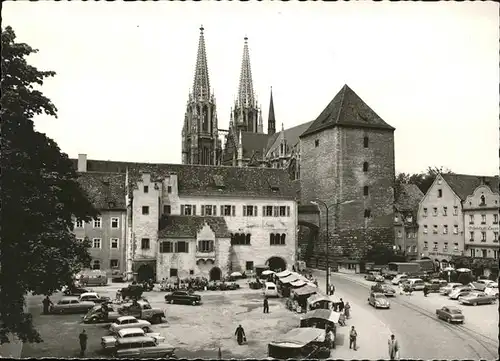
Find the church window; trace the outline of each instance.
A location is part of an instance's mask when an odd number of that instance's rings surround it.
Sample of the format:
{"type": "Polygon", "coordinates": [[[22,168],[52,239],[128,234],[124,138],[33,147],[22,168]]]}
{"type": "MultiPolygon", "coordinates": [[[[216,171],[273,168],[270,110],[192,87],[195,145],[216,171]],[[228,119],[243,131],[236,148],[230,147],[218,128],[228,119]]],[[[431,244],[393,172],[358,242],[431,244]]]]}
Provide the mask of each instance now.
{"type": "Polygon", "coordinates": [[[363,139],[363,144],[364,148],[368,148],[369,143],[369,139],[366,135],[363,139]]]}
{"type": "Polygon", "coordinates": [[[280,153],[283,154],[284,152],[284,147],[282,143],[280,146],[280,153]]]}
{"type": "Polygon", "coordinates": [[[208,131],[208,110],[207,106],[204,106],[203,109],[202,117],[203,121],[202,126],[203,131],[208,131]]]}
{"type": "Polygon", "coordinates": [[[364,162],[363,165],[363,172],[367,172],[369,168],[369,166],[368,162],[364,162]]]}

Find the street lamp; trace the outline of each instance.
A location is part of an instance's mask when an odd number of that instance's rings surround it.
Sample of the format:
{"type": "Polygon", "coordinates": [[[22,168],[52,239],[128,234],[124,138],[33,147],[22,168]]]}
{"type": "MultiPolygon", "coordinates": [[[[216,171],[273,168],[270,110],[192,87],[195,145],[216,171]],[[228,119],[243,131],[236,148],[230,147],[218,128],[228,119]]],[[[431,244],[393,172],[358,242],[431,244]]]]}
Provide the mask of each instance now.
{"type": "MultiPolygon", "coordinates": [[[[336,207],[334,206],[349,204],[355,202],[355,200],[351,200],[340,202],[335,203],[328,206],[325,202],[318,200],[314,201],[309,202],[319,207],[321,205],[325,206],[326,212],[326,238],[327,236],[326,243],[326,294],[330,293],[329,292],[329,278],[330,274],[329,259],[329,211],[330,207],[336,207]]],[[[335,223],[333,227],[334,232],[335,230],[335,223]]]]}

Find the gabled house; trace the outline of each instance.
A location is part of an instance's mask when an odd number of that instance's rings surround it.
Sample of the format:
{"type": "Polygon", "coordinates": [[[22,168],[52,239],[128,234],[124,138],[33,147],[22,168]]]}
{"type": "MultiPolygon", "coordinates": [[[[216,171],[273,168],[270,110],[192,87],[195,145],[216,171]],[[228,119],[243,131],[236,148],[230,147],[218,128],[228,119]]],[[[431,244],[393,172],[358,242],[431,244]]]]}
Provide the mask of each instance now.
{"type": "Polygon", "coordinates": [[[397,253],[404,255],[409,261],[416,259],[418,256],[417,240],[418,228],[417,216],[419,204],[424,195],[420,189],[414,184],[403,184],[396,197],[394,207],[394,228],[395,244],[397,253]]]}

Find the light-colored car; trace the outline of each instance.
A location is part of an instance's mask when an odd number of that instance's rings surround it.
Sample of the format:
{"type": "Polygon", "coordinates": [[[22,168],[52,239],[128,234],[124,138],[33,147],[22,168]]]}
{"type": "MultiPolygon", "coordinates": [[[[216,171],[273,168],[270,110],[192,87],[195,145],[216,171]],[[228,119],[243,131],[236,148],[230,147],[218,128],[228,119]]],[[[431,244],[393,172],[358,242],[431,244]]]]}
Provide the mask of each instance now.
{"type": "Polygon", "coordinates": [[[83,301],[79,301],[78,297],[73,297],[64,297],[55,304],[51,306],[50,311],[52,313],[60,314],[69,313],[86,313],[95,306],[95,302],[83,301]]]}
{"type": "Polygon", "coordinates": [[[442,319],[450,323],[455,322],[460,323],[464,323],[465,318],[460,309],[455,306],[444,306],[441,308],[436,310],[436,314],[439,319],[442,319]]]}
{"type": "Polygon", "coordinates": [[[448,284],[440,289],[440,294],[445,295],[449,295],[455,288],[463,286],[463,284],[461,283],[448,283],[448,284]]]}
{"type": "Polygon", "coordinates": [[[118,358],[132,358],[136,359],[153,358],[158,358],[171,359],[175,358],[175,347],[165,343],[159,344],[157,342],[154,338],[146,336],[137,337],[121,338],[116,340],[116,351],[113,352],[113,355],[118,358]]]}
{"type": "Polygon", "coordinates": [[[88,301],[96,303],[109,302],[111,298],[107,297],[101,297],[98,293],[94,292],[87,292],[82,294],[81,294],[79,298],[80,301],[88,301]]]}
{"type": "Polygon", "coordinates": [[[397,274],[391,281],[391,283],[394,285],[399,285],[399,283],[403,282],[407,280],[408,280],[408,276],[405,274],[397,274]]]}
{"type": "Polygon", "coordinates": [[[485,288],[484,292],[488,295],[493,296],[497,298],[499,298],[499,294],[498,283],[492,283],[494,284],[489,284],[488,287],[485,288]]]}
{"type": "Polygon", "coordinates": [[[263,289],[263,292],[264,296],[269,297],[279,297],[276,284],[272,282],[265,282],[263,289]]]}
{"type": "Polygon", "coordinates": [[[147,321],[138,319],[132,316],[123,316],[118,318],[115,322],[111,324],[110,328],[110,332],[112,333],[116,333],[120,330],[128,328],[141,328],[147,331],[150,329],[151,323],[147,321]]]}
{"type": "Polygon", "coordinates": [[[408,282],[411,289],[416,291],[423,290],[425,285],[425,283],[422,279],[418,278],[409,278],[407,282],[408,282]]]}
{"type": "Polygon", "coordinates": [[[476,281],[478,283],[484,284],[486,286],[490,286],[488,285],[493,284],[496,282],[494,281],[485,279],[481,279],[476,281]]]}
{"type": "Polygon", "coordinates": [[[119,330],[116,334],[109,336],[105,336],[101,338],[101,345],[103,350],[108,351],[116,351],[116,343],[117,339],[135,337],[144,337],[142,336],[152,337],[157,343],[164,342],[165,338],[158,333],[152,332],[146,332],[140,328],[128,328],[119,330]]]}
{"type": "Polygon", "coordinates": [[[495,302],[497,297],[488,295],[486,293],[482,292],[477,292],[473,291],[464,296],[460,296],[458,299],[461,304],[464,304],[471,305],[475,306],[479,304],[491,304],[495,302]]]}
{"type": "Polygon", "coordinates": [[[389,309],[390,307],[390,303],[389,301],[383,293],[373,292],[369,296],[368,300],[369,304],[376,308],[384,308],[389,309]]]}
{"type": "Polygon", "coordinates": [[[452,292],[451,291],[448,297],[453,300],[458,300],[459,297],[468,295],[471,292],[475,290],[472,287],[468,286],[461,286],[463,287],[459,287],[455,288],[452,292]]]}

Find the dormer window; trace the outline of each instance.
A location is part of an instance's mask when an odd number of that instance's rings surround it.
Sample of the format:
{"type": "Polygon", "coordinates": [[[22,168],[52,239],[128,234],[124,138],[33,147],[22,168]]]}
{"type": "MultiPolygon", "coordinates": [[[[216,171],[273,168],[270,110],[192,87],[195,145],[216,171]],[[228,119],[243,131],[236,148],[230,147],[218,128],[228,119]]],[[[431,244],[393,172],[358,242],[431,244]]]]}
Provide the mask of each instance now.
{"type": "Polygon", "coordinates": [[[277,186],[272,186],[270,187],[273,192],[278,192],[279,191],[279,187],[277,186]]]}
{"type": "Polygon", "coordinates": [[[111,201],[109,202],[108,203],[108,208],[112,209],[115,208],[115,202],[111,201]]]}

